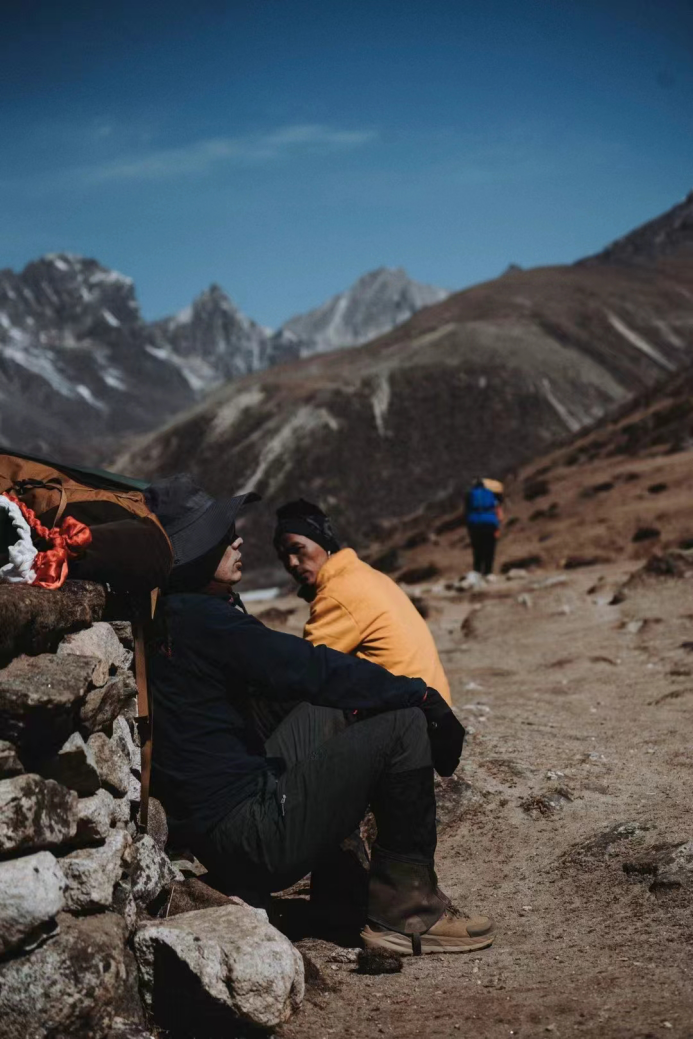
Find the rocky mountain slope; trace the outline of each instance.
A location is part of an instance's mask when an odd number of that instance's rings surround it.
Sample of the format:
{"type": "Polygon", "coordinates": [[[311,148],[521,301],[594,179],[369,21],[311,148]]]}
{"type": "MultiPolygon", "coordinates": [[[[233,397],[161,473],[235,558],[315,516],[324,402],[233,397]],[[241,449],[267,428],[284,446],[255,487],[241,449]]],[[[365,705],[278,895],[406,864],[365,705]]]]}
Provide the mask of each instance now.
{"type": "Polygon", "coordinates": [[[301,356],[362,344],[383,334],[407,320],[420,309],[441,301],[449,295],[445,290],[413,281],[403,269],[379,268],[361,277],[346,291],[334,296],[320,307],[288,320],[280,330],[291,337],[295,337],[300,346],[301,356]]]}
{"type": "Polygon", "coordinates": [[[646,223],[627,235],[615,241],[599,254],[581,261],[582,264],[602,264],[606,263],[625,264],[647,264],[668,258],[682,255],[690,260],[693,249],[693,191],[684,200],[662,215],[646,223]]]}
{"type": "Polygon", "coordinates": [[[341,326],[335,317],[329,327],[304,339],[284,327],[273,333],[247,318],[218,286],[213,285],[176,316],[148,324],[141,317],[132,280],[89,259],[55,253],[28,265],[21,273],[0,270],[0,441],[27,450],[86,462],[109,454],[115,440],[159,426],[222,382],[324,348],[330,335],[330,347],[350,344],[391,327],[441,293],[411,281],[403,272],[374,272],[344,294],[347,309],[341,326]],[[346,339],[341,344],[338,333],[343,325],[346,339]]]}
{"type": "Polygon", "coordinates": [[[257,581],[271,578],[270,511],[282,501],[301,493],[330,509],[345,539],[359,546],[387,537],[389,531],[433,502],[440,508],[461,496],[470,478],[477,472],[503,474],[548,451],[670,375],[693,359],[693,263],[683,244],[667,261],[628,265],[608,262],[510,272],[495,281],[470,288],[416,314],[408,322],[372,343],[343,352],[310,358],[228,384],[184,417],[135,445],[116,462],[123,470],[145,475],[190,469],[213,493],[253,486],[267,499],[257,512],[259,544],[247,545],[250,563],[262,568],[257,581]]]}
{"type": "Polygon", "coordinates": [[[8,270],[0,271],[0,442],[28,450],[56,455],[66,452],[75,460],[95,458],[95,445],[106,446],[124,433],[143,431],[195,400],[188,383],[179,370],[156,352],[139,311],[131,280],[92,261],[56,253],[27,266],[20,275],[8,270]]]}

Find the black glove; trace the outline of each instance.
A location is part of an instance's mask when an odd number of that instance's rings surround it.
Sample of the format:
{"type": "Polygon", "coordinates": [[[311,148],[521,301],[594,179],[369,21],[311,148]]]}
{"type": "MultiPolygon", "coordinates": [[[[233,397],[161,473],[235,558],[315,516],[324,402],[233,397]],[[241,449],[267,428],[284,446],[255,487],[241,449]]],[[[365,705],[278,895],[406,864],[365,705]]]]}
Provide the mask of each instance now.
{"type": "Polygon", "coordinates": [[[435,689],[428,688],[424,700],[420,706],[426,717],[434,767],[437,773],[443,777],[451,776],[459,763],[461,756],[465,731],[449,706],[435,689]]]}

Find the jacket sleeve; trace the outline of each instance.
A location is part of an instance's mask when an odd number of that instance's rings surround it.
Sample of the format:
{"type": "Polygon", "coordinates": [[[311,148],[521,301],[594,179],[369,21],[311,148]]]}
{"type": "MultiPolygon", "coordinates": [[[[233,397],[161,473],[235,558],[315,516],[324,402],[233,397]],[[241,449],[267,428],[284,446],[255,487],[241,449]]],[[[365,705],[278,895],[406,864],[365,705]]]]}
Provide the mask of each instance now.
{"type": "Polygon", "coordinates": [[[344,653],[352,653],[361,643],[361,633],[351,614],[342,604],[332,597],[319,595],[312,605],[310,618],[304,629],[304,638],[314,645],[324,645],[344,653]]]}
{"type": "Polygon", "coordinates": [[[231,675],[235,674],[258,692],[272,699],[302,699],[317,705],[349,709],[373,709],[386,710],[421,705],[427,692],[423,680],[394,675],[378,665],[349,656],[322,645],[315,646],[300,637],[272,630],[253,617],[239,613],[218,600],[210,600],[200,612],[194,634],[200,651],[209,655],[231,675]]]}

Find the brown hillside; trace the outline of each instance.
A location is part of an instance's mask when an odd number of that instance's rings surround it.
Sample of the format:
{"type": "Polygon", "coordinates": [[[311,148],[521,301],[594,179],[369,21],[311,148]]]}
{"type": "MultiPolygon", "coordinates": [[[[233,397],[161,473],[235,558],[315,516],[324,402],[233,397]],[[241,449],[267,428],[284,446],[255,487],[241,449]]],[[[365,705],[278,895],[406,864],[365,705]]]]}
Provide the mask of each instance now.
{"type": "MultiPolygon", "coordinates": [[[[687,369],[657,389],[643,395],[611,421],[604,421],[589,433],[521,469],[507,484],[506,523],[499,545],[499,569],[534,559],[537,567],[573,568],[592,564],[643,559],[666,548],[693,548],[693,368],[687,369]]],[[[372,558],[385,557],[388,568],[397,573],[435,566],[442,577],[453,578],[469,570],[471,559],[460,506],[443,511],[435,510],[424,520],[411,519],[372,548],[372,558]]]]}

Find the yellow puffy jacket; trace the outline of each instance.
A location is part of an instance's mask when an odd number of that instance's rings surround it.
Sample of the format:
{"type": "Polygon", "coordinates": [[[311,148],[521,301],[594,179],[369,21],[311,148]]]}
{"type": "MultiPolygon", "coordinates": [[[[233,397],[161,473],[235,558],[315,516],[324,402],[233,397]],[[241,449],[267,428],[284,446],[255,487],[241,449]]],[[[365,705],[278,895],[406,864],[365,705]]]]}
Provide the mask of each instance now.
{"type": "Polygon", "coordinates": [[[428,686],[435,688],[450,704],[450,688],[429,628],[408,597],[392,579],[360,560],[352,549],[345,548],[330,556],[320,571],[317,580],[317,594],[311,605],[310,617],[304,629],[304,637],[315,645],[322,644],[381,665],[394,674],[422,678],[428,686]]]}

